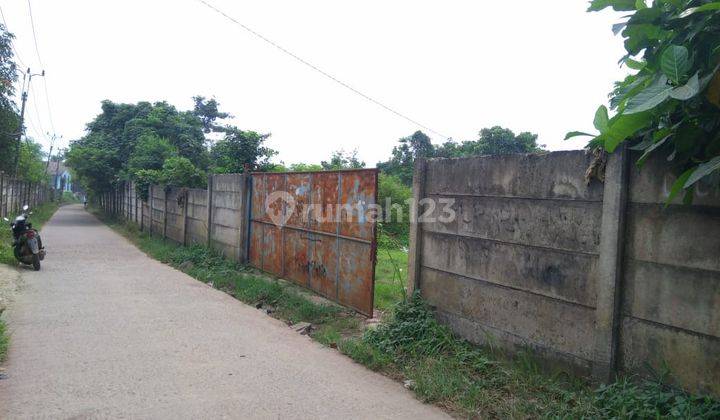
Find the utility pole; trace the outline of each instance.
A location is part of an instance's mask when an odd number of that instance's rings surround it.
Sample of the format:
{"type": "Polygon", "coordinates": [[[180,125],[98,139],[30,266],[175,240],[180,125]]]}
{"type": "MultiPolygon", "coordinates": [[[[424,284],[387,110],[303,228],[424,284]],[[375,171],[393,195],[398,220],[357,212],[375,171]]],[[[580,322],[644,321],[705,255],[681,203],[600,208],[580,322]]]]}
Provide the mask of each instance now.
{"type": "Polygon", "coordinates": [[[22,135],[24,134],[24,115],[28,93],[30,86],[31,80],[33,76],[45,76],[45,70],[38,74],[32,74],[29,67],[23,77],[23,90],[21,96],[21,104],[20,123],[19,132],[17,136],[16,148],[15,163],[15,178],[17,179],[19,172],[20,148],[22,135]],[[27,85],[24,83],[27,78],[27,85]]]}
{"type": "Polygon", "coordinates": [[[55,175],[53,188],[57,190],[59,190],[59,195],[61,198],[63,193],[62,188],[62,184],[59,179],[59,171],[61,159],[61,150],[59,147],[57,153],[56,162],[55,175]]]}
{"type": "Polygon", "coordinates": [[[46,173],[48,172],[49,166],[52,159],[52,154],[55,142],[56,142],[57,136],[56,134],[53,134],[51,138],[50,148],[49,151],[48,156],[48,160],[46,164],[46,173]]]}
{"type": "Polygon", "coordinates": [[[23,83],[21,97],[21,106],[20,121],[16,144],[15,165],[14,175],[16,180],[19,174],[19,170],[20,150],[21,138],[24,132],[24,115],[27,98],[27,92],[25,89],[25,82],[28,74],[30,74],[30,68],[28,68],[26,73],[23,76],[23,83]]]}

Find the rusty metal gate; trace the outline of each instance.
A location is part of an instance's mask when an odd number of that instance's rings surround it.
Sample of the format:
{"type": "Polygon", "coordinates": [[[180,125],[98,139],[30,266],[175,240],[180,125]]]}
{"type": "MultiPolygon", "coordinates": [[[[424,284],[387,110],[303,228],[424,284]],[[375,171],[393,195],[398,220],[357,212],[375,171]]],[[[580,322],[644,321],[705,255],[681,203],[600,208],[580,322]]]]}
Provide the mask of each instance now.
{"type": "Polygon", "coordinates": [[[372,316],[376,246],[377,190],[377,169],[371,169],[324,172],[266,173],[252,173],[249,255],[249,263],[255,267],[292,281],[368,316],[372,316]]]}

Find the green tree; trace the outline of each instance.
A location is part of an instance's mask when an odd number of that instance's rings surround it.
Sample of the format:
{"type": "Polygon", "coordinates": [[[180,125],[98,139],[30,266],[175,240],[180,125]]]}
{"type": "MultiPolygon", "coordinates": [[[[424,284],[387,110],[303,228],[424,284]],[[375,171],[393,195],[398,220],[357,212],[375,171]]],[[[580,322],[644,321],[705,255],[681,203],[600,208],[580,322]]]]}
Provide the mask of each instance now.
{"type": "Polygon", "coordinates": [[[392,155],[389,161],[377,163],[377,167],[386,174],[398,177],[401,181],[407,185],[412,184],[413,171],[414,163],[417,158],[428,158],[434,156],[434,147],[429,137],[421,131],[416,131],[414,134],[408,137],[401,138],[398,145],[393,148],[392,155]]]}
{"type": "Polygon", "coordinates": [[[201,119],[190,111],[179,111],[174,107],[165,102],[140,102],[136,104],[117,104],[110,101],[103,101],[101,113],[87,125],[87,135],[71,144],[68,163],[74,170],[82,184],[90,191],[100,193],[107,191],[122,179],[136,179],[139,170],[159,170],[167,158],[177,155],[188,159],[200,170],[206,169],[209,161],[201,119]]]}
{"type": "Polygon", "coordinates": [[[205,133],[225,131],[225,127],[215,123],[219,119],[224,119],[232,117],[229,113],[221,112],[219,110],[219,103],[214,98],[208,99],[202,96],[193,96],[194,105],[193,114],[200,119],[205,133]]]}
{"type": "Polygon", "coordinates": [[[378,179],[378,204],[382,207],[383,211],[381,225],[382,232],[386,233],[392,236],[401,243],[407,244],[409,240],[409,228],[410,220],[408,200],[412,197],[412,192],[410,188],[401,181],[398,177],[380,173],[378,179]]]}
{"type": "Polygon", "coordinates": [[[534,153],[543,151],[544,145],[537,145],[538,135],[527,132],[523,132],[516,135],[512,130],[498,126],[490,128],[484,128],[480,131],[478,140],[464,141],[459,143],[449,140],[435,149],[435,157],[464,157],[480,155],[509,154],[518,153],[534,153]]]}
{"type": "Polygon", "coordinates": [[[115,185],[119,178],[119,169],[121,165],[116,151],[107,149],[100,147],[93,143],[91,137],[86,137],[82,143],[77,142],[72,143],[67,155],[66,163],[71,167],[78,176],[81,183],[86,190],[96,193],[100,193],[108,191],[115,185]]]}
{"type": "Polygon", "coordinates": [[[642,165],[649,156],[658,153],[666,156],[669,169],[681,175],[672,187],[668,203],[684,189],[686,201],[691,200],[697,181],[716,187],[720,182],[720,60],[720,2],[705,0],[654,0],[650,6],[643,0],[592,0],[588,11],[597,11],[610,7],[617,11],[627,12],[622,21],[613,26],[613,32],[622,34],[627,54],[619,61],[635,72],[616,84],[610,95],[610,109],[615,112],[612,118],[606,106],[599,106],[594,117],[594,125],[599,134],[569,132],[566,138],[582,135],[592,136],[589,148],[601,147],[612,154],[623,142],[630,142],[633,149],[639,151],[638,165],[642,165]]]}
{"type": "Polygon", "coordinates": [[[320,164],[323,170],[359,169],[365,167],[365,162],[361,161],[357,156],[358,152],[356,149],[351,152],[347,153],[343,150],[334,151],[329,161],[322,161],[320,164]]]}
{"type": "Polygon", "coordinates": [[[544,145],[537,145],[538,135],[527,132],[523,132],[516,135],[512,130],[498,126],[485,128],[480,131],[478,140],[465,141],[458,143],[451,139],[438,146],[432,144],[429,137],[420,131],[415,132],[411,137],[400,138],[398,146],[394,146],[390,160],[378,163],[377,166],[383,173],[397,177],[403,183],[408,186],[412,183],[414,163],[417,158],[432,158],[436,157],[453,158],[492,154],[531,153],[543,151],[544,145]]]}
{"type": "Polygon", "coordinates": [[[192,162],[187,158],[175,156],[167,159],[164,163],[158,180],[162,184],[168,186],[196,188],[194,187],[205,187],[207,183],[207,177],[205,173],[194,166],[192,162]]]}
{"type": "Polygon", "coordinates": [[[273,165],[270,162],[270,158],[278,152],[262,145],[270,135],[268,134],[259,134],[253,131],[244,131],[232,126],[227,126],[225,137],[217,142],[213,145],[210,153],[212,162],[212,171],[216,173],[242,173],[246,164],[250,165],[253,169],[264,170],[271,169],[273,165]]]}
{"type": "Polygon", "coordinates": [[[318,164],[295,163],[289,166],[289,171],[298,172],[309,172],[322,171],[323,169],[322,165],[318,164]]]}
{"type": "Polygon", "coordinates": [[[47,182],[47,178],[45,168],[43,161],[43,156],[44,156],[41,145],[31,140],[27,139],[21,143],[19,164],[18,171],[18,177],[27,181],[35,183],[47,182]]]}
{"type": "Polygon", "coordinates": [[[128,170],[130,174],[134,174],[139,170],[147,169],[156,170],[160,170],[167,159],[178,155],[177,149],[166,140],[161,138],[151,133],[140,136],[129,160],[128,165],[128,170]]]}
{"type": "Polygon", "coordinates": [[[16,149],[17,135],[20,131],[19,116],[13,102],[13,98],[15,94],[14,85],[18,77],[17,67],[14,61],[12,46],[13,35],[7,31],[4,26],[0,23],[0,171],[4,171],[8,173],[13,173],[16,154],[16,149]]]}

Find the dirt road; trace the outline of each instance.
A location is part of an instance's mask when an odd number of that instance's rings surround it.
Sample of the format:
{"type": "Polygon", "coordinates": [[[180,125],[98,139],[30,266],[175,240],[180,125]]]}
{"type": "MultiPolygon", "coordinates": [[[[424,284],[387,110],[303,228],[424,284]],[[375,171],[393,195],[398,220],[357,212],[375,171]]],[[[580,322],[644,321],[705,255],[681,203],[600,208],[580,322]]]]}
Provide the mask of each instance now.
{"type": "Polygon", "coordinates": [[[294,332],[283,323],[148,257],[76,205],[60,209],[41,233],[49,251],[41,272],[23,270],[23,287],[4,316],[12,333],[12,342],[5,368],[6,379],[0,379],[0,418],[82,418],[95,417],[174,418],[436,418],[445,416],[440,410],[421,403],[400,385],[294,332]]]}

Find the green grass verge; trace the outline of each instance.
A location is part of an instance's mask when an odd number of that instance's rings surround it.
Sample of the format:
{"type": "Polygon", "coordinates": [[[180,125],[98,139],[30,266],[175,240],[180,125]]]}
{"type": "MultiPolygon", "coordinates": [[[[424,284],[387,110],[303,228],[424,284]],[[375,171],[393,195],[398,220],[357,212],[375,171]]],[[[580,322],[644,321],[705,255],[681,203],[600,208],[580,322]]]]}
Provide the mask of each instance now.
{"type": "Polygon", "coordinates": [[[406,292],[408,255],[407,251],[401,248],[394,248],[387,246],[380,246],[377,250],[377,259],[375,279],[375,307],[380,310],[385,311],[390,309],[395,305],[403,300],[406,292]]]}
{"type": "Polygon", "coordinates": [[[417,295],[408,301],[404,300],[404,273],[397,268],[407,266],[407,254],[401,249],[383,247],[378,250],[376,305],[390,313],[375,329],[364,330],[362,318],[337,306],[315,303],[296,286],[268,278],[252,270],[227,260],[203,246],[184,247],[138,231],[136,227],[107,219],[99,216],[150,256],[175,267],[234,296],[245,303],[274,307],[271,315],[292,323],[303,321],[312,323],[315,329],[310,336],[324,345],[335,348],[359,363],[398,380],[405,380],[421,401],[439,405],[459,417],[524,418],[611,418],[634,419],[673,417],[678,418],[719,418],[720,402],[707,398],[692,396],[656,382],[624,379],[610,385],[594,388],[582,380],[561,372],[548,374],[527,352],[511,358],[490,348],[479,348],[457,337],[446,327],[436,321],[430,309],[417,295]]]}
{"type": "MultiPolygon", "coordinates": [[[[0,319],[0,364],[4,362],[6,358],[9,345],[9,336],[7,330],[7,326],[4,320],[0,319]]],[[[0,314],[1,316],[1,311],[0,314]]]]}
{"type": "Polygon", "coordinates": [[[449,329],[436,321],[429,307],[416,295],[409,301],[396,305],[392,315],[375,329],[366,331],[362,337],[339,339],[335,344],[343,353],[372,369],[409,381],[409,385],[421,400],[441,406],[463,417],[530,418],[611,418],[634,419],[657,418],[720,418],[720,402],[707,397],[693,396],[658,382],[625,378],[612,384],[595,388],[577,378],[562,372],[548,373],[526,352],[511,359],[489,349],[480,348],[454,336],[449,329]]]}
{"type": "MultiPolygon", "coordinates": [[[[1,219],[2,224],[2,228],[0,228],[0,263],[11,265],[18,264],[13,254],[12,245],[12,233],[10,229],[9,223],[1,219]]],[[[58,203],[46,203],[30,210],[34,213],[30,216],[30,220],[32,223],[34,228],[40,230],[42,227],[52,216],[59,207],[58,203]]],[[[7,217],[12,220],[17,216],[12,214],[7,217]]]]}

